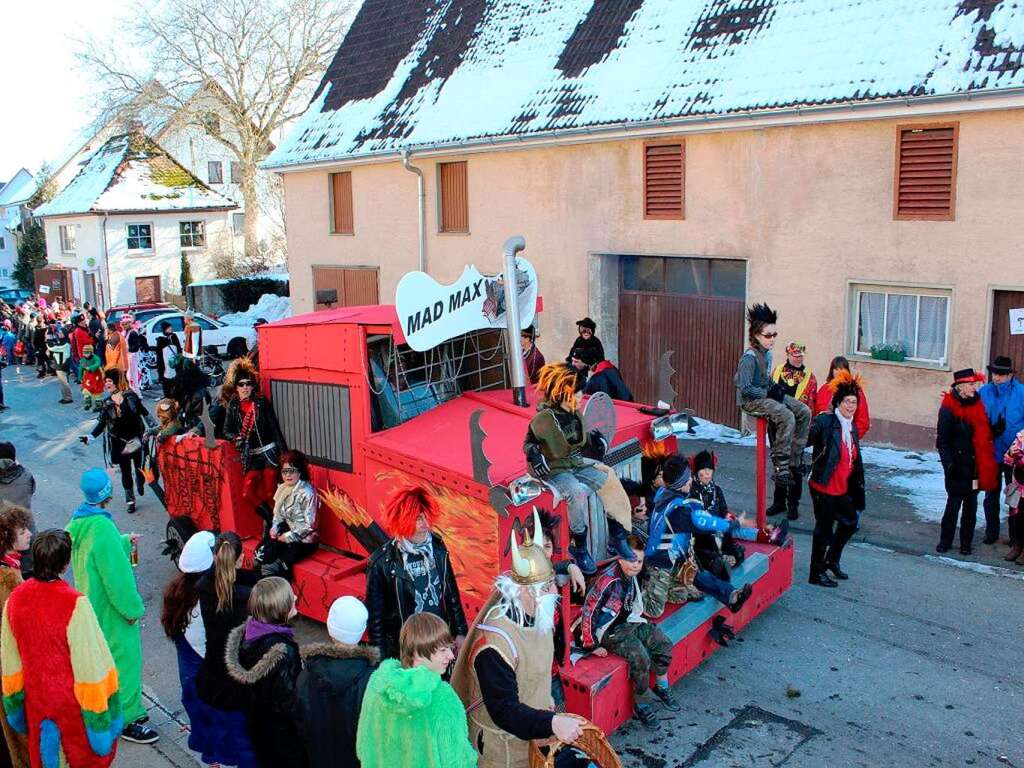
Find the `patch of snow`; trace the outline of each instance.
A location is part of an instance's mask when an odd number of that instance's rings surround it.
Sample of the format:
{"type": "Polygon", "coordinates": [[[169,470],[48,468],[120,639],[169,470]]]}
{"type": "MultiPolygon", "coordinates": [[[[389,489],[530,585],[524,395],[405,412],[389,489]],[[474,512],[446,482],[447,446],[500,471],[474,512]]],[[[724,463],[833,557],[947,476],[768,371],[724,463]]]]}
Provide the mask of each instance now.
{"type": "Polygon", "coordinates": [[[867,542],[851,542],[849,546],[872,551],[885,552],[883,553],[894,554],[896,550],[867,542]]]}
{"type": "Polygon", "coordinates": [[[936,555],[924,555],[924,559],[937,563],[989,576],[998,576],[1020,580],[1024,580],[1024,571],[989,565],[977,562],[936,555]]]}
{"type": "Polygon", "coordinates": [[[677,435],[677,439],[710,441],[738,445],[755,445],[756,440],[755,435],[751,434],[745,436],[739,431],[730,427],[695,417],[697,423],[692,434],[687,432],[677,435]]]}
{"type": "Polygon", "coordinates": [[[231,325],[251,327],[259,319],[264,319],[268,322],[272,322],[292,316],[291,298],[269,294],[263,294],[256,303],[243,312],[225,314],[218,319],[222,322],[231,325]]]}

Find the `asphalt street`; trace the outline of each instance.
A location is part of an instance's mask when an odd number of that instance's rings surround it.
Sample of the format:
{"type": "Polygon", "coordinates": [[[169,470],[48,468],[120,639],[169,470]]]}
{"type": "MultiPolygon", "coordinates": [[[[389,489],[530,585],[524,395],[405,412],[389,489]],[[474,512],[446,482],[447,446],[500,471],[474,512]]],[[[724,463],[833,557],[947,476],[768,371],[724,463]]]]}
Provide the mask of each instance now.
{"type": "MultiPolygon", "coordinates": [[[[869,515],[843,562],[853,579],[830,591],[806,584],[810,515],[807,501],[796,529],[797,561],[793,589],[748,628],[731,648],[721,650],[675,687],[684,710],[675,716],[662,709],[661,727],[653,732],[631,722],[612,738],[626,766],[650,768],[685,766],[949,766],[1024,766],[1024,668],[1020,646],[1024,631],[1024,582],[1020,568],[1004,569],[996,548],[978,547],[978,559],[994,567],[982,574],[930,556],[937,534],[936,526],[916,519],[903,499],[886,492],[886,484],[869,474],[869,515]]],[[[39,528],[64,526],[79,499],[78,480],[83,470],[103,463],[99,443],[84,447],[76,439],[94,424],[79,404],[59,406],[57,384],[52,378],[37,382],[33,369],[3,371],[8,410],[0,414],[0,439],[14,441],[20,461],[35,475],[38,486],[32,508],[39,528]]],[[[167,517],[152,493],[140,499],[138,514],[127,516],[116,478],[113,517],[122,530],[141,533],[138,582],[149,612],[143,621],[144,681],[152,722],[163,737],[154,748],[122,743],[115,766],[156,768],[197,765],[186,745],[186,718],[181,710],[174,648],[159,626],[160,593],[175,569],[160,553],[167,517]]],[[[753,509],[752,448],[721,445],[720,479],[737,508],[753,509]]],[[[302,620],[298,627],[300,640],[322,637],[322,627],[302,620]]]]}

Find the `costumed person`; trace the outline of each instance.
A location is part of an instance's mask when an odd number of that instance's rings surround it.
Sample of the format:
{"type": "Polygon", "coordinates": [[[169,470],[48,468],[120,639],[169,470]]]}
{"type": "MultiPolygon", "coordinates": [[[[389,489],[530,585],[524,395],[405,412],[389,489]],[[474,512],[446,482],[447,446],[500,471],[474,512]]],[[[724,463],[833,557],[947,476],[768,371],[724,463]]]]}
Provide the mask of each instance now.
{"type": "Polygon", "coordinates": [[[182,354],[181,344],[174,332],[170,322],[165,321],[160,324],[160,335],[156,343],[156,361],[158,378],[161,385],[164,397],[177,397],[176,389],[178,370],[181,366],[182,354]]]}
{"type": "Polygon", "coordinates": [[[103,362],[95,352],[93,344],[87,344],[82,347],[83,354],[78,362],[80,380],[84,406],[82,410],[89,411],[95,407],[96,411],[100,409],[104,389],[103,378],[103,362]]]}
{"type": "Polygon", "coordinates": [[[186,311],[183,317],[184,329],[184,337],[183,354],[186,360],[195,363],[202,357],[203,351],[203,332],[201,327],[195,320],[192,312],[186,311]]]}
{"type": "Polygon", "coordinates": [[[1008,356],[997,356],[987,368],[991,379],[978,390],[991,426],[996,460],[1000,467],[996,488],[985,494],[983,504],[986,523],[984,541],[987,545],[995,544],[999,540],[1000,526],[1000,516],[1001,486],[1010,482],[1012,467],[1003,463],[1003,459],[1017,435],[1024,427],[1024,385],[1016,377],[1013,362],[1008,356]]]}
{"type": "Polygon", "coordinates": [[[67,527],[73,543],[72,561],[75,584],[90,600],[116,665],[123,719],[126,724],[121,735],[125,740],[149,745],[159,739],[159,735],[145,724],[148,717],[141,695],[142,648],[139,621],[144,614],[145,606],[137,588],[129,554],[138,535],[119,533],[107,508],[112,496],[112,486],[105,470],[94,468],[83,473],[80,485],[84,500],[75,511],[67,527]]]}
{"type": "Polygon", "coordinates": [[[604,392],[614,399],[629,402],[634,402],[633,394],[622,378],[619,370],[610,360],[594,358],[595,350],[583,350],[584,362],[590,372],[584,389],[585,394],[591,395],[600,392],[604,392]]]}
{"type": "Polygon", "coordinates": [[[1024,565],[1024,516],[1022,516],[1022,500],[1024,500],[1024,463],[1020,459],[1024,446],[1024,432],[1018,434],[1013,444],[1017,447],[1016,459],[1011,457],[1007,452],[1006,460],[1011,466],[1011,475],[1004,491],[1004,497],[1008,507],[1008,526],[1010,550],[1002,557],[1006,561],[1024,565]]]}
{"type": "MultiPolygon", "coordinates": [[[[813,416],[817,412],[817,394],[818,386],[814,373],[804,364],[806,345],[792,340],[786,347],[786,361],[776,367],[772,373],[772,381],[782,386],[786,394],[807,405],[813,416]]],[[[799,516],[799,505],[802,494],[803,483],[790,483],[786,503],[786,512],[789,520],[796,520],[799,516]]]]}
{"type": "Polygon", "coordinates": [[[610,651],[627,662],[634,695],[634,715],[645,727],[655,727],[658,721],[652,706],[641,699],[650,688],[651,673],[656,676],[656,685],[652,692],[668,710],[675,712],[682,710],[669,685],[667,673],[672,660],[673,643],[656,624],[649,623],[643,616],[644,601],[638,578],[643,566],[644,547],[634,535],[626,539],[635,555],[633,560],[617,558],[596,577],[586,595],[581,612],[575,623],[575,633],[582,649],[603,657],[610,651]]]}
{"type": "Polygon", "coordinates": [[[105,370],[117,370],[120,374],[120,387],[122,391],[129,388],[127,378],[129,363],[129,355],[126,340],[114,323],[109,323],[107,329],[105,351],[105,370]]]}
{"type": "Polygon", "coordinates": [[[226,386],[235,393],[227,403],[224,421],[223,438],[233,442],[240,455],[243,474],[243,498],[270,524],[272,517],[272,503],[276,489],[280,454],[286,447],[272,405],[259,391],[259,374],[249,357],[240,357],[232,362],[226,376],[226,386]]]}
{"type": "Polygon", "coordinates": [[[775,474],[774,500],[768,511],[769,516],[786,511],[791,485],[803,483],[801,460],[812,412],[808,406],[786,393],[782,384],[771,381],[772,361],[771,350],[775,344],[778,333],[776,329],[777,313],[766,304],[755,304],[747,310],[749,346],[740,358],[734,380],[737,394],[737,403],[746,414],[768,420],[771,458],[775,474]]]}
{"type": "Polygon", "coordinates": [[[183,429],[178,416],[178,407],[176,401],[170,398],[163,398],[157,402],[155,409],[157,419],[157,423],[146,430],[146,436],[154,438],[159,444],[168,438],[182,433],[183,429]]]}
{"type": "Polygon", "coordinates": [[[81,382],[80,362],[85,353],[85,347],[95,345],[95,340],[88,328],[88,319],[82,312],[71,315],[71,322],[73,329],[70,334],[70,342],[72,354],[71,363],[72,370],[77,380],[81,382]]]}
{"type": "MultiPolygon", "coordinates": [[[[726,581],[731,581],[731,568],[741,563],[745,558],[745,550],[733,537],[731,533],[721,534],[721,544],[715,534],[704,532],[697,532],[694,536],[694,551],[699,567],[726,581]]],[[[721,519],[734,520],[735,516],[730,512],[724,492],[714,480],[717,462],[716,454],[705,449],[697,453],[690,461],[691,469],[694,477],[689,493],[689,497],[700,501],[706,512],[721,519]]]]}
{"type": "Polygon", "coordinates": [[[297,614],[295,596],[289,583],[280,577],[269,577],[260,580],[252,589],[248,606],[250,615],[245,624],[232,630],[226,643],[225,658],[228,673],[242,688],[247,729],[259,765],[263,768],[307,768],[307,757],[298,722],[299,703],[296,691],[296,681],[301,669],[301,656],[289,621],[297,614]]]}
{"type": "MultiPolygon", "coordinates": [[[[22,564],[22,554],[28,551],[32,537],[33,519],[31,513],[23,507],[6,502],[0,502],[0,611],[15,589],[23,583],[22,564]]],[[[27,743],[24,735],[14,730],[7,718],[4,710],[0,707],[0,725],[3,729],[4,741],[0,743],[0,767],[28,768],[30,761],[27,743]]]]}
{"type": "Polygon", "coordinates": [[[48,530],[37,535],[32,545],[35,576],[16,588],[4,606],[0,639],[0,666],[3,676],[3,702],[9,726],[27,737],[29,764],[34,768],[65,766],[76,768],[105,768],[113,762],[122,725],[122,706],[118,672],[89,600],[60,578],[70,563],[72,544],[66,531],[48,530]]]}
{"type": "Polygon", "coordinates": [[[135,491],[144,496],[145,478],[143,473],[144,437],[147,429],[153,425],[153,420],[140,397],[130,390],[122,391],[121,386],[121,372],[115,368],[103,374],[104,389],[107,394],[99,409],[99,415],[91,434],[79,438],[86,444],[103,433],[105,458],[108,463],[119,468],[128,513],[133,514],[136,510],[135,491]]]}
{"type": "Polygon", "coordinates": [[[138,394],[151,387],[150,372],[145,360],[145,355],[149,350],[148,340],[142,330],[141,324],[131,313],[126,313],[122,318],[122,333],[125,337],[129,356],[129,387],[138,394]]]}
{"type": "Polygon", "coordinates": [[[318,495],[311,482],[307,458],[301,451],[289,450],[281,453],[281,473],[282,481],[274,495],[274,505],[272,521],[258,555],[261,575],[289,577],[295,564],[314,553],[318,546],[317,517],[318,507],[318,495]]]}
{"type": "Polygon", "coordinates": [[[72,393],[68,380],[71,367],[71,347],[67,334],[55,324],[51,333],[47,335],[47,351],[59,386],[61,397],[58,404],[69,404],[73,402],[72,393]]]}
{"type": "Polygon", "coordinates": [[[303,670],[296,682],[303,736],[309,752],[309,768],[359,768],[360,764],[356,754],[357,732],[365,690],[380,661],[379,649],[359,644],[367,626],[368,612],[363,603],[353,596],[342,596],[333,602],[328,612],[326,627],[330,641],[302,647],[303,670]]]}
{"type": "Polygon", "coordinates": [[[609,447],[598,431],[586,433],[578,410],[579,394],[579,380],[573,367],[560,363],[551,363],[541,369],[537,387],[541,400],[527,430],[523,446],[530,473],[555,489],[568,505],[571,542],[568,551],[585,575],[596,573],[596,563],[587,548],[588,512],[588,498],[596,493],[608,518],[609,546],[615,553],[629,559],[633,554],[624,542],[631,523],[631,509],[628,497],[614,471],[600,461],[609,447]],[[585,450],[598,458],[590,458],[584,455],[585,450]]]}
{"type": "Polygon", "coordinates": [[[837,587],[837,581],[849,578],[839,565],[843,550],[859,527],[860,514],[865,509],[865,479],[858,434],[854,419],[862,387],[860,378],[847,371],[839,371],[830,384],[833,394],[830,411],[816,416],[809,431],[808,444],[812,449],[812,468],[809,483],[815,518],[810,567],[809,583],[825,587],[837,587]]]}
{"type": "Polygon", "coordinates": [[[937,552],[944,553],[952,547],[958,515],[960,519],[960,554],[970,555],[976,524],[977,500],[979,491],[993,490],[998,482],[998,470],[993,453],[993,443],[989,421],[977,390],[984,377],[976,373],[972,367],[956,371],[952,389],[943,396],[937,422],[936,446],[944,471],[947,500],[941,524],[940,540],[936,548],[937,552]]]}
{"type": "MultiPolygon", "coordinates": [[[[819,386],[816,396],[816,402],[815,413],[827,412],[831,409],[831,405],[833,392],[830,384],[840,371],[852,372],[847,358],[843,356],[835,356],[830,363],[828,375],[824,385],[819,386]]],[[[860,439],[864,439],[870,427],[870,413],[866,392],[862,389],[858,395],[859,403],[854,419],[860,439]]]]}
{"type": "Polygon", "coordinates": [[[462,703],[450,685],[442,679],[454,659],[453,639],[445,622],[432,613],[413,614],[403,625],[400,636],[400,659],[386,659],[371,676],[363,698],[356,736],[356,753],[363,768],[476,768],[478,754],[469,743],[466,716],[462,703]]]}
{"type": "MultiPolygon", "coordinates": [[[[512,570],[497,577],[494,590],[478,615],[455,664],[451,682],[467,710],[470,742],[480,754],[479,768],[527,768],[529,764],[529,741],[556,738],[569,745],[582,735],[582,720],[573,715],[554,713],[550,681],[554,652],[553,638],[554,618],[559,596],[555,582],[555,572],[541,545],[543,535],[539,516],[535,511],[530,532],[526,532],[521,546],[517,541],[515,530],[510,535],[512,570]]],[[[561,750],[558,755],[571,754],[571,750],[561,750]]]]}
{"type": "Polygon", "coordinates": [[[442,539],[430,530],[441,515],[435,496],[423,485],[397,487],[385,501],[381,516],[382,527],[391,538],[371,554],[366,569],[366,603],[369,614],[368,631],[370,644],[378,648],[382,659],[397,658],[399,651],[399,634],[406,619],[415,613],[426,612],[435,614],[445,621],[456,643],[461,646],[467,632],[467,624],[450,555],[442,539]]]}
{"type": "Polygon", "coordinates": [[[0,503],[7,502],[30,510],[32,506],[32,501],[37,485],[33,474],[17,460],[17,451],[15,445],[8,441],[0,441],[0,503]]]}
{"type": "Polygon", "coordinates": [[[536,345],[536,339],[539,338],[535,328],[532,324],[521,330],[521,349],[525,368],[528,380],[532,384],[536,384],[540,369],[545,365],[545,358],[536,345]]]}
{"type": "Polygon", "coordinates": [[[593,350],[593,359],[602,360],[606,357],[602,343],[596,335],[596,323],[589,317],[584,317],[576,323],[578,337],[574,341],[565,360],[566,364],[572,364],[580,371],[582,362],[587,357],[583,350],[593,350]],[[573,363],[574,358],[579,362],[573,363]]]}

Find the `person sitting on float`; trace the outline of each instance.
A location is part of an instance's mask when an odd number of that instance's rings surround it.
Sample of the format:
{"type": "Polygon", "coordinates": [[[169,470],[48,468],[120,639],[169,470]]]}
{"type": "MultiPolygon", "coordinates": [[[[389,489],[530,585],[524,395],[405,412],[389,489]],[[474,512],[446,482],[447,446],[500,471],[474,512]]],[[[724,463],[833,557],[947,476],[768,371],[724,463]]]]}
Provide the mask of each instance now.
{"type": "MultiPolygon", "coordinates": [[[[745,551],[730,533],[721,534],[721,543],[714,533],[699,532],[694,535],[694,547],[696,558],[701,569],[711,571],[716,577],[730,581],[730,568],[740,564],[745,559],[745,551]]],[[[717,462],[717,456],[712,452],[705,449],[697,453],[690,461],[695,478],[689,493],[689,497],[700,501],[706,511],[717,518],[732,520],[736,517],[730,512],[723,489],[714,481],[717,462]]]]}
{"type": "Polygon", "coordinates": [[[274,506],[271,524],[259,553],[261,576],[281,576],[286,578],[290,575],[295,564],[313,554],[318,546],[317,518],[318,504],[317,492],[310,480],[308,461],[304,453],[297,450],[284,451],[281,457],[281,475],[282,481],[274,495],[274,506]]]}
{"type": "Polygon", "coordinates": [[[567,502],[571,543],[568,552],[585,575],[592,575],[598,569],[587,547],[588,498],[595,492],[600,499],[608,519],[610,550],[627,559],[633,559],[633,553],[625,542],[631,523],[631,506],[627,495],[614,471],[600,461],[609,447],[607,442],[597,430],[587,433],[578,411],[578,405],[582,395],[577,371],[562,362],[544,365],[539,374],[537,389],[542,398],[528,428],[523,447],[530,473],[554,488],[567,502]],[[588,452],[597,458],[587,457],[588,452]]]}

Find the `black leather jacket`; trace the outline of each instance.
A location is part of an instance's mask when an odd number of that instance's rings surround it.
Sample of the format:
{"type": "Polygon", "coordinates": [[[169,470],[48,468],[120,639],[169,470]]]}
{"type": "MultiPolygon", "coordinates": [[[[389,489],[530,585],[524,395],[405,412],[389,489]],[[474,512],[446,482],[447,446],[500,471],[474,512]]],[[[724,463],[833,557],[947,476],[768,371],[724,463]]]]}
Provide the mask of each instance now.
{"type": "Polygon", "coordinates": [[[235,443],[240,453],[244,471],[278,465],[278,457],[286,448],[273,408],[269,400],[258,394],[254,394],[252,398],[256,409],[255,422],[245,445],[238,445],[243,424],[240,401],[237,396],[232,398],[227,405],[224,420],[223,432],[224,438],[235,443]]]}
{"type": "MultiPolygon", "coordinates": [[[[415,612],[415,598],[412,580],[405,570],[401,553],[395,540],[389,540],[371,555],[367,567],[367,589],[368,629],[370,644],[379,648],[382,659],[397,658],[399,654],[399,633],[404,620],[415,612]]],[[[432,533],[433,555],[442,586],[441,605],[445,620],[453,637],[467,634],[468,628],[449,554],[441,538],[432,533]]]]}
{"type": "MultiPolygon", "coordinates": [[[[839,462],[841,454],[842,429],[838,417],[833,413],[822,413],[813,420],[809,431],[807,445],[812,448],[812,466],[810,480],[821,485],[827,485],[839,462]]],[[[856,456],[848,483],[847,494],[850,498],[856,511],[865,509],[865,476],[856,426],[852,426],[853,443],[856,449],[856,456]]]]}

